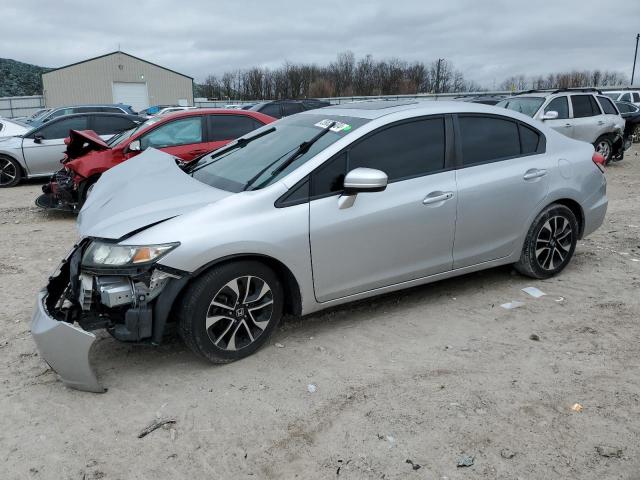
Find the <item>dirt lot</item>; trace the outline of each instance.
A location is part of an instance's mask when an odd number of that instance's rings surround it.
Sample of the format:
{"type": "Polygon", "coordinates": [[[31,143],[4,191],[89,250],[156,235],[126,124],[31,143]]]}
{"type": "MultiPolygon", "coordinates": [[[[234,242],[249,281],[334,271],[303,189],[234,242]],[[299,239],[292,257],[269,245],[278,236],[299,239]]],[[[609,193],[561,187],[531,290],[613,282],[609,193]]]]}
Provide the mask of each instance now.
{"type": "Polygon", "coordinates": [[[265,349],[238,363],[216,367],[200,362],[176,339],[159,348],[123,345],[104,334],[94,350],[94,366],[110,391],[103,395],[67,390],[39,357],[28,330],[36,292],[76,237],[73,217],[40,212],[32,203],[41,185],[34,183],[0,191],[0,353],[3,367],[0,373],[0,479],[158,479],[279,478],[568,479],[640,479],[640,157],[632,151],[623,162],[608,169],[610,205],[605,225],[596,234],[580,242],[573,262],[558,278],[535,282],[517,275],[506,267],[409,290],[285,323],[265,349]],[[138,440],[139,431],[157,418],[174,418],[177,423],[138,440]],[[548,294],[537,300],[519,289],[534,285],[548,294]],[[475,457],[473,466],[458,468],[455,464],[464,455],[475,457]],[[509,312],[499,305],[516,299],[526,304],[509,312]],[[614,456],[604,457],[595,448],[602,445],[612,447],[614,456]],[[571,410],[576,402],[583,406],[582,413],[571,410]],[[314,394],[308,391],[308,383],[318,386],[314,394]]]}

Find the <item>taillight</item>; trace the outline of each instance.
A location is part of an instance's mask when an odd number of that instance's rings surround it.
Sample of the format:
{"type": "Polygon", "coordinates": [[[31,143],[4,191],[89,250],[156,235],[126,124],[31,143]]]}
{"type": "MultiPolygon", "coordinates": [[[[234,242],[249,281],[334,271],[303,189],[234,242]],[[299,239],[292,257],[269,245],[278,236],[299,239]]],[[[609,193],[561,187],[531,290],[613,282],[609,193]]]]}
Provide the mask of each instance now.
{"type": "Polygon", "coordinates": [[[603,174],[605,172],[605,168],[606,160],[604,156],[596,152],[594,152],[592,156],[592,160],[594,163],[600,170],[603,174]]]}

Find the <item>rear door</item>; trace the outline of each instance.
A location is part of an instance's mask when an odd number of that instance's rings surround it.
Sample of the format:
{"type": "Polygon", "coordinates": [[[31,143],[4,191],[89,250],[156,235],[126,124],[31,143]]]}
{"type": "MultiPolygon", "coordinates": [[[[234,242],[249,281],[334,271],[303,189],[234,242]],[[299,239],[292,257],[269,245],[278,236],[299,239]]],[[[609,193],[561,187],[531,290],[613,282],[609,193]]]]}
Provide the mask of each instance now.
{"type": "Polygon", "coordinates": [[[602,113],[593,95],[587,94],[575,94],[570,96],[572,106],[573,114],[574,131],[573,138],[590,143],[594,143],[598,137],[611,131],[612,127],[611,123],[602,113]]]}
{"type": "Polygon", "coordinates": [[[86,115],[75,115],[72,117],[63,117],[49,122],[39,129],[23,139],[23,152],[29,175],[48,175],[58,171],[61,167],[60,161],[63,159],[66,148],[64,141],[69,135],[69,130],[85,130],[89,128],[88,119],[86,115]]]}
{"type": "Polygon", "coordinates": [[[309,216],[309,229],[314,285],[317,300],[323,302],[451,270],[456,201],[455,172],[446,161],[445,120],[442,116],[403,122],[382,128],[362,139],[317,169],[311,176],[311,196],[309,216]],[[358,194],[353,205],[347,208],[340,208],[339,204],[345,173],[359,167],[375,168],[388,174],[389,183],[385,191],[358,194]]]}
{"type": "Polygon", "coordinates": [[[498,259],[511,255],[518,246],[518,241],[529,227],[528,222],[532,215],[543,207],[548,188],[548,172],[553,166],[553,162],[545,153],[545,140],[543,135],[535,129],[508,118],[495,115],[459,114],[456,140],[459,166],[456,172],[458,194],[456,228],[453,255],[453,268],[457,269],[498,259]]]}
{"type": "Polygon", "coordinates": [[[150,147],[160,149],[185,161],[189,161],[198,156],[207,148],[206,139],[204,116],[199,115],[179,118],[159,125],[140,137],[141,149],[144,150],[150,147]]]}
{"type": "Polygon", "coordinates": [[[207,115],[208,144],[202,149],[202,153],[206,153],[217,149],[225,145],[231,141],[244,135],[262,126],[262,123],[247,115],[227,114],[220,114],[216,115],[207,115]]]}

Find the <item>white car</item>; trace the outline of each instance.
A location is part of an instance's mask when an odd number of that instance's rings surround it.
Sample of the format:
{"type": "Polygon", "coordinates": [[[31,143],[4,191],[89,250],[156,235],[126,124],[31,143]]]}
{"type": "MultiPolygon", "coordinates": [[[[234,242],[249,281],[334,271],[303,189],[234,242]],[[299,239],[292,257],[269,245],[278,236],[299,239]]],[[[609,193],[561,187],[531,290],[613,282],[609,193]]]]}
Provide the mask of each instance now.
{"type": "Polygon", "coordinates": [[[19,135],[22,135],[31,129],[32,127],[27,126],[17,121],[13,121],[5,118],[0,118],[0,137],[7,137],[19,135]]]}
{"type": "Polygon", "coordinates": [[[603,94],[615,101],[621,101],[635,104],[635,105],[640,107],[640,90],[619,90],[615,91],[609,91],[603,92],[603,94]]]}

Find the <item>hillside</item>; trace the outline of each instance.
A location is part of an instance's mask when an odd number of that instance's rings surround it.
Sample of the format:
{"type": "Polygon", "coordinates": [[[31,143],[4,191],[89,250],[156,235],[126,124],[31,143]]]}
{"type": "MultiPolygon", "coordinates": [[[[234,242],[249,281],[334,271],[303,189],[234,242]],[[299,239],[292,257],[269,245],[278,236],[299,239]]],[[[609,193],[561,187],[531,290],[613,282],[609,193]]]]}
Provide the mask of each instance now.
{"type": "Polygon", "coordinates": [[[0,58],[0,97],[13,96],[41,95],[42,91],[41,74],[49,69],[47,68],[20,62],[13,60],[0,58]]]}

